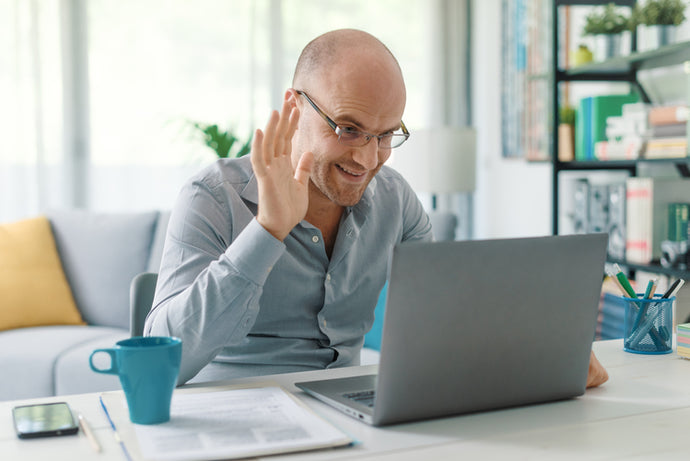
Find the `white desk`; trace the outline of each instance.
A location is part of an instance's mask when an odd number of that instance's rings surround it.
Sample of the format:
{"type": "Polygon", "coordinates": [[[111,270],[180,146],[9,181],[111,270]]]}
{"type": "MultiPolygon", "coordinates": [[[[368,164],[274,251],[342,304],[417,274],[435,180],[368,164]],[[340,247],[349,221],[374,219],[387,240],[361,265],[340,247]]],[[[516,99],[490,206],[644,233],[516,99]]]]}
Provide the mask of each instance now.
{"type": "MultiPolygon", "coordinates": [[[[301,393],[296,394],[318,413],[358,440],[359,444],[346,448],[266,458],[273,460],[399,460],[488,459],[642,459],[689,460],[687,437],[690,427],[690,362],[679,358],[675,353],[659,356],[638,355],[623,352],[621,340],[594,343],[595,352],[609,373],[611,379],[602,387],[590,390],[582,397],[566,401],[373,429],[301,393]]],[[[0,403],[0,460],[125,460],[99,405],[97,393],[0,403]],[[83,434],[25,441],[17,439],[12,428],[11,408],[18,403],[67,400],[74,410],[84,413],[104,449],[101,454],[94,453],[83,434]]],[[[326,376],[343,376],[372,372],[374,365],[334,370],[277,375],[270,378],[295,393],[294,382],[326,376]]],[[[245,379],[232,382],[265,381],[266,376],[258,379],[245,379]]]]}

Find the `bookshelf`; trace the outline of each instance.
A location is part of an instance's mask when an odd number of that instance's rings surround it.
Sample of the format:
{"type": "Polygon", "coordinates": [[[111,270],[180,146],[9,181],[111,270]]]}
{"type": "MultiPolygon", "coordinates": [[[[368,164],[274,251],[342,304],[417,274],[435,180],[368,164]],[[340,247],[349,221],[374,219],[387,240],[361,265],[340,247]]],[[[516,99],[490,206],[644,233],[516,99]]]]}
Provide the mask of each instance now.
{"type": "MultiPolygon", "coordinates": [[[[686,73],[690,73],[690,42],[676,43],[648,51],[636,52],[636,38],[632,32],[630,54],[563,70],[559,64],[562,60],[558,53],[562,52],[559,36],[562,32],[562,26],[559,22],[560,7],[569,6],[587,6],[596,7],[611,3],[624,7],[632,7],[637,3],[633,0],[596,1],[592,0],[554,0],[552,4],[552,64],[553,82],[551,99],[552,105],[552,154],[549,159],[552,164],[552,230],[554,234],[559,234],[559,209],[560,205],[559,188],[562,173],[568,171],[626,171],[632,176],[637,176],[639,166],[645,164],[673,164],[682,178],[690,178],[690,158],[617,160],[565,161],[559,159],[558,150],[559,143],[558,116],[562,84],[570,82],[624,82],[630,84],[640,96],[642,102],[651,102],[638,80],[637,75],[640,70],[654,69],[685,63],[686,73]]],[[[633,271],[637,270],[690,279],[690,271],[664,267],[657,263],[645,264],[630,263],[619,259],[609,259],[613,263],[617,263],[633,271]]]]}

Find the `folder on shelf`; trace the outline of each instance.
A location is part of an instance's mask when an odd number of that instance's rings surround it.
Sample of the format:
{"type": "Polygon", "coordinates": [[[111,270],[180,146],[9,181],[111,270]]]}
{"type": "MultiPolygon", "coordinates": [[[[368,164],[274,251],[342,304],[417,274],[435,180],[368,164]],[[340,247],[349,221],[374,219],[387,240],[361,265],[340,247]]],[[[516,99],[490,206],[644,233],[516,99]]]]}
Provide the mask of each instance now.
{"type": "Polygon", "coordinates": [[[607,140],[606,132],[607,122],[607,118],[611,116],[621,116],[624,104],[634,103],[638,101],[638,96],[635,94],[627,94],[625,95],[605,95],[582,98],[579,105],[579,109],[576,114],[576,160],[593,160],[597,158],[595,154],[595,143],[607,140]]]}

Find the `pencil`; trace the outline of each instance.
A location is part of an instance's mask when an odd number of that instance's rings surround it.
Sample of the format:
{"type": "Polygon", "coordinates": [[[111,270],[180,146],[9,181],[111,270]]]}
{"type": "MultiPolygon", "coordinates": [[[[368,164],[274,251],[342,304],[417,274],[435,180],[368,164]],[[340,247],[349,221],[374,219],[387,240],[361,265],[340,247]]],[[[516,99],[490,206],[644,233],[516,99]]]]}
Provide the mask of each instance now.
{"type": "Polygon", "coordinates": [[[623,297],[631,298],[631,297],[625,289],[615,274],[609,272],[608,274],[610,278],[617,286],[620,290],[623,297]]]}
{"type": "Polygon", "coordinates": [[[87,437],[95,452],[101,452],[101,447],[93,432],[90,427],[88,423],[81,413],[79,412],[78,417],[79,424],[86,437],[87,437]]]}

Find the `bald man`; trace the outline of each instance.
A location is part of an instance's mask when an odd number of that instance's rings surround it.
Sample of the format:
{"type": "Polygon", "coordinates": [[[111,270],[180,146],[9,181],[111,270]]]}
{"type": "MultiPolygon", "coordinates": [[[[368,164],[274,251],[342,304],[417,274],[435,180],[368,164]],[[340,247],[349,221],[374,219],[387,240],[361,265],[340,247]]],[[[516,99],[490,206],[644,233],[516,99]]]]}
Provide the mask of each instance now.
{"type": "MultiPolygon", "coordinates": [[[[405,87],[400,67],[391,52],[375,37],[358,30],[336,30],[316,38],[305,47],[296,66],[292,87],[285,92],[282,110],[273,112],[264,130],[255,131],[250,157],[219,161],[199,173],[183,188],[171,216],[153,307],[146,321],[145,335],[175,335],[183,340],[183,354],[179,382],[200,381],[357,365],[364,336],[373,324],[373,311],[386,278],[388,257],[393,244],[405,241],[431,241],[432,235],[430,221],[414,192],[398,173],[384,165],[393,150],[410,136],[402,120],[406,99],[405,87]]],[[[604,370],[594,361],[595,372],[604,370]]]]}

